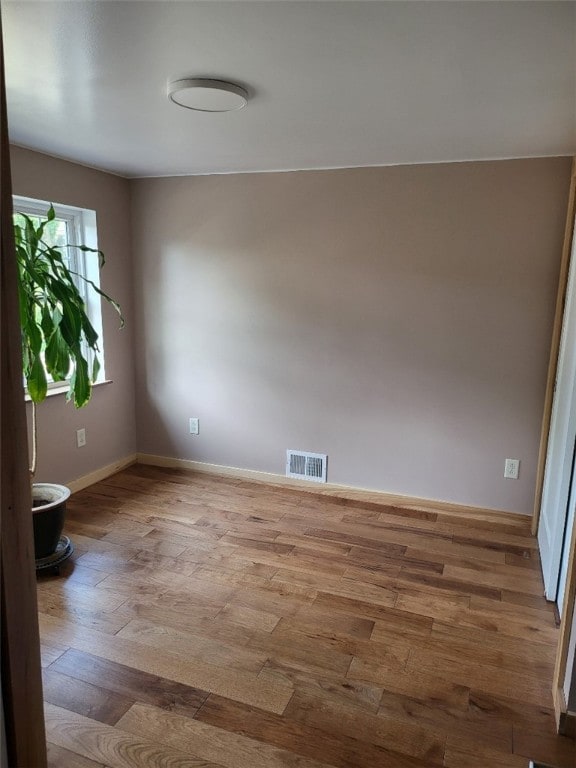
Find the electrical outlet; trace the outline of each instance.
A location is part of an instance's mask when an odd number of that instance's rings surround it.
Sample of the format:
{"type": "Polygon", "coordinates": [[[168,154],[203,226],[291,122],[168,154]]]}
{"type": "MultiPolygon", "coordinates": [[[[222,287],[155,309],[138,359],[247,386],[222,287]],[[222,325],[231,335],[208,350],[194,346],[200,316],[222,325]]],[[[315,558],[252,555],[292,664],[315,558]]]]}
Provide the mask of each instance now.
{"type": "Polygon", "coordinates": [[[190,434],[194,435],[198,435],[199,433],[199,418],[190,418],[189,421],[189,430],[190,434]]]}
{"type": "Polygon", "coordinates": [[[519,472],[519,468],[520,460],[516,459],[506,459],[505,461],[504,478],[513,479],[518,479],[519,472]]]}
{"type": "Polygon", "coordinates": [[[77,438],[77,446],[78,448],[82,447],[86,445],[86,433],[85,428],[82,428],[77,430],[76,434],[77,438]]]}

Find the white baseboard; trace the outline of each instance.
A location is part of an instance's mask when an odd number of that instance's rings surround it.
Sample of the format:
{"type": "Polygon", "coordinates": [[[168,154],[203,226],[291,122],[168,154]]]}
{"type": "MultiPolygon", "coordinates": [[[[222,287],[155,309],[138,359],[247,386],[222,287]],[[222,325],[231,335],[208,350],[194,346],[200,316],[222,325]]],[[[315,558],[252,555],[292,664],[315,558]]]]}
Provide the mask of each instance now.
{"type": "Polygon", "coordinates": [[[363,503],[369,502],[382,505],[395,506],[439,513],[485,518],[506,518],[520,524],[530,522],[530,516],[512,512],[461,505],[456,503],[392,494],[385,492],[330,483],[323,484],[306,482],[278,474],[195,461],[142,453],[136,453],[136,463],[169,468],[180,469],[253,481],[293,488],[314,494],[344,498],[363,503]]]}
{"type": "Polygon", "coordinates": [[[361,503],[370,503],[454,515],[460,515],[485,519],[503,518],[520,525],[530,520],[530,516],[517,513],[457,504],[458,503],[414,497],[331,483],[322,484],[306,482],[278,474],[176,458],[140,453],[134,453],[66,484],[69,489],[74,493],[105,479],[135,463],[191,471],[292,488],[316,495],[342,498],[361,503]]]}
{"type": "Polygon", "coordinates": [[[108,477],[137,462],[137,454],[130,454],[129,456],[105,466],[66,484],[72,493],[74,493],[105,479],[108,477]]]}
{"type": "Polygon", "coordinates": [[[279,483],[296,486],[309,485],[302,481],[296,480],[272,473],[226,466],[195,461],[142,453],[137,453],[137,463],[161,467],[190,470],[196,472],[227,476],[275,484],[279,483]]]}

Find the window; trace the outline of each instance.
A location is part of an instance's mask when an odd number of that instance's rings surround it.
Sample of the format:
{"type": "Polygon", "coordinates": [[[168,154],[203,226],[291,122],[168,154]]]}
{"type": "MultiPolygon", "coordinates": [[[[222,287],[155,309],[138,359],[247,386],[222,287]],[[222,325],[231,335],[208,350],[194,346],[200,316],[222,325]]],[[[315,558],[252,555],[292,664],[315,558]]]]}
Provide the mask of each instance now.
{"type": "MultiPolygon", "coordinates": [[[[99,264],[96,254],[85,253],[75,246],[82,244],[94,249],[98,249],[95,211],[52,203],[57,217],[45,227],[44,238],[48,244],[60,247],[66,263],[70,270],[84,276],[99,286],[99,264]]],[[[87,291],[85,282],[79,278],[76,283],[86,305],[88,316],[98,336],[100,370],[98,376],[98,381],[105,381],[101,307],[100,297],[93,291],[87,291]]],[[[14,195],[13,202],[15,221],[21,220],[21,213],[30,217],[36,226],[46,219],[46,215],[51,203],[14,195]]],[[[93,362],[91,351],[86,347],[84,351],[91,371],[93,362]]],[[[49,389],[60,388],[66,383],[49,381],[49,389]]]]}

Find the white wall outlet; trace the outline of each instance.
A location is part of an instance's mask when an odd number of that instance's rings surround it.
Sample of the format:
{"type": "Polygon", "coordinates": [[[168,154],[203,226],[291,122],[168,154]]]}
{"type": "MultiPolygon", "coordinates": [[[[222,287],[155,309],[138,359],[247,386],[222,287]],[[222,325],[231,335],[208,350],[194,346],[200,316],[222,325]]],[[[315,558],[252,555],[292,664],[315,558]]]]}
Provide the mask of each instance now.
{"type": "Polygon", "coordinates": [[[190,418],[189,421],[189,430],[190,434],[194,435],[198,435],[199,433],[199,418],[190,418]]]}
{"type": "Polygon", "coordinates": [[[504,478],[513,479],[518,479],[519,473],[519,468],[520,460],[516,459],[505,459],[504,478]]]}
{"type": "Polygon", "coordinates": [[[86,445],[86,433],[85,428],[82,428],[77,430],[76,434],[77,440],[77,446],[78,448],[83,447],[86,445]]]}

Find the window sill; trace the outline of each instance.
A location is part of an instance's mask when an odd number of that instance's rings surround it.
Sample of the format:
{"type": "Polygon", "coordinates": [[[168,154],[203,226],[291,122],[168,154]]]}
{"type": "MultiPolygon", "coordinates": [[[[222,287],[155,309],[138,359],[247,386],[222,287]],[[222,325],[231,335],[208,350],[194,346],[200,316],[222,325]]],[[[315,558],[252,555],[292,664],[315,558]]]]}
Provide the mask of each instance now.
{"type": "MultiPolygon", "coordinates": [[[[65,395],[69,391],[69,387],[68,383],[64,383],[60,386],[54,387],[48,390],[46,397],[48,398],[60,395],[65,395]]],[[[91,386],[95,387],[99,387],[103,385],[108,385],[114,382],[111,380],[105,380],[96,382],[91,386]]],[[[30,397],[26,392],[25,397],[25,402],[32,402],[30,397]]]]}

